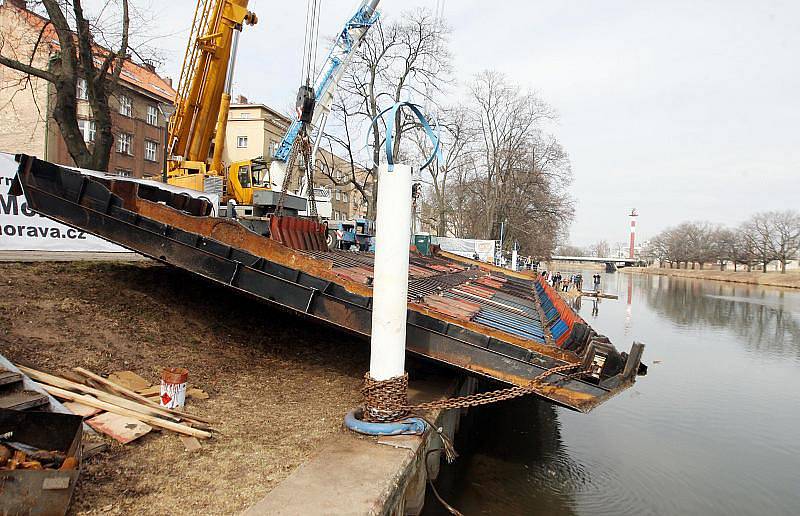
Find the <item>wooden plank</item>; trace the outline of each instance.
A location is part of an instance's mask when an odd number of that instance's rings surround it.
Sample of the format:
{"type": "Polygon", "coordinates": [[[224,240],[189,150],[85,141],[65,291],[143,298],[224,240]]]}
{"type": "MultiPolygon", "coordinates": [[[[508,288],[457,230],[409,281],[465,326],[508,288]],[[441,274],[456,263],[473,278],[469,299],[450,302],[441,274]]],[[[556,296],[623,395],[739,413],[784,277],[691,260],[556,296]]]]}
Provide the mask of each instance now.
{"type": "Polygon", "coordinates": [[[108,435],[122,444],[126,444],[135,440],[150,432],[152,427],[134,418],[106,412],[90,419],[85,422],[97,431],[108,435]]]}
{"type": "Polygon", "coordinates": [[[74,414],[87,418],[100,414],[101,410],[74,402],[66,402],[62,404],[74,414]]]}
{"type": "Polygon", "coordinates": [[[187,452],[193,453],[201,450],[202,446],[197,438],[190,436],[178,435],[185,448],[187,452]]]}
{"type": "Polygon", "coordinates": [[[135,391],[149,387],[152,383],[132,371],[118,371],[110,374],[108,379],[114,383],[125,387],[131,390],[135,391]]]}
{"type": "Polygon", "coordinates": [[[113,390],[118,393],[126,396],[145,405],[157,408],[161,411],[172,415],[178,418],[189,419],[210,423],[211,421],[205,418],[198,416],[194,416],[178,409],[168,409],[160,405],[157,401],[149,399],[146,397],[123,386],[116,384],[112,381],[95,374],[83,368],[78,367],[73,370],[91,380],[101,384],[113,390]]]}
{"type": "Polygon", "coordinates": [[[0,408],[16,410],[25,410],[49,405],[49,400],[47,396],[38,392],[32,391],[24,390],[6,393],[0,396],[0,408]]]}
{"type": "Polygon", "coordinates": [[[20,366],[20,370],[31,378],[39,382],[60,388],[76,391],[93,396],[99,400],[125,408],[131,411],[172,420],[174,422],[178,422],[180,418],[170,414],[169,410],[164,408],[146,405],[96,389],[61,378],[57,376],[20,366]]]}
{"type": "Polygon", "coordinates": [[[132,399],[149,405],[151,401],[134,391],[122,385],[116,383],[109,379],[104,378],[86,369],[79,367],[74,367],[73,371],[88,378],[120,395],[126,396],[132,399]]]}
{"type": "Polygon", "coordinates": [[[151,397],[160,395],[160,385],[154,385],[144,389],[136,391],[141,395],[145,397],[151,397]]]}
{"type": "Polygon", "coordinates": [[[53,395],[60,398],[99,408],[106,411],[121,415],[132,417],[157,427],[162,428],[186,435],[191,435],[199,438],[206,439],[212,437],[212,433],[193,428],[160,418],[139,413],[84,395],[79,394],[53,386],[43,385],[46,390],[53,395]]]}

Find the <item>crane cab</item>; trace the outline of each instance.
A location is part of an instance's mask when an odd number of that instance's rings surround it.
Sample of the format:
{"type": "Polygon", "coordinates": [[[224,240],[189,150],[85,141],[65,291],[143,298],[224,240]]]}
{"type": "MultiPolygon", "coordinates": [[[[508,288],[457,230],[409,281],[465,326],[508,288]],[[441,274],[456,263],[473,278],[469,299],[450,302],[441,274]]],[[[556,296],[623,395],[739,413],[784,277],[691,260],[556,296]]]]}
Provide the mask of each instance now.
{"type": "Polygon", "coordinates": [[[227,176],[225,198],[230,198],[235,199],[237,203],[251,205],[254,200],[254,193],[257,191],[272,191],[272,185],[270,179],[268,164],[263,158],[254,158],[256,159],[235,162],[231,163],[227,171],[227,176]]]}

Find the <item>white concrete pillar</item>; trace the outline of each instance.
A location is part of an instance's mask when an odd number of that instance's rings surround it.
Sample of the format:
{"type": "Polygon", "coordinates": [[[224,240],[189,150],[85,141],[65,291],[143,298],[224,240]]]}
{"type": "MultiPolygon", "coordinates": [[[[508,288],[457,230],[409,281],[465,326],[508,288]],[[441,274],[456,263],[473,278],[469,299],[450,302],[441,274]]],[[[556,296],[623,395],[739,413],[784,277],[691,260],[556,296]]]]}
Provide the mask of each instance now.
{"type": "Polygon", "coordinates": [[[517,245],[516,242],[515,242],[512,248],[512,265],[511,269],[516,272],[518,269],[517,261],[518,257],[517,245]]]}
{"type": "Polygon", "coordinates": [[[373,301],[370,370],[370,376],[375,380],[381,381],[403,375],[405,359],[409,254],[411,234],[412,182],[412,168],[407,165],[394,165],[393,171],[388,172],[388,165],[379,166],[378,201],[376,220],[376,245],[373,288],[373,301]]]}

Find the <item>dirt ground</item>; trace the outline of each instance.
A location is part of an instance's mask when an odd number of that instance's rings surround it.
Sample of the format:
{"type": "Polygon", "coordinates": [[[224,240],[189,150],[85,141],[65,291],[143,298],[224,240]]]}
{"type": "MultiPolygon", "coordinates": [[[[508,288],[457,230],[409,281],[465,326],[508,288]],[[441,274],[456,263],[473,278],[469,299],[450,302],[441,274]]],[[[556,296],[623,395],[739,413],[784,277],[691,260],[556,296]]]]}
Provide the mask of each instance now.
{"type": "Polygon", "coordinates": [[[163,366],[181,366],[190,369],[190,383],[209,392],[209,400],[188,402],[186,409],[221,421],[219,434],[194,455],[185,451],[178,437],[168,432],[153,432],[126,446],[114,444],[110,450],[87,461],[71,507],[72,514],[229,514],[239,512],[258,500],[308,458],[325,437],[340,431],[344,413],[359,402],[358,390],[362,374],[368,367],[368,344],[336,330],[279,311],[178,270],[149,262],[131,263],[70,263],[0,264],[0,350],[8,359],[58,374],[79,365],[100,374],[129,369],[156,383],[163,366]]]}
{"type": "Polygon", "coordinates": [[[785,273],[775,272],[761,272],[755,271],[749,272],[728,270],[724,271],[716,270],[682,269],[675,269],[652,267],[645,268],[621,268],[620,272],[632,273],[651,274],[721,281],[788,288],[800,288],[800,271],[789,271],[785,273]]]}

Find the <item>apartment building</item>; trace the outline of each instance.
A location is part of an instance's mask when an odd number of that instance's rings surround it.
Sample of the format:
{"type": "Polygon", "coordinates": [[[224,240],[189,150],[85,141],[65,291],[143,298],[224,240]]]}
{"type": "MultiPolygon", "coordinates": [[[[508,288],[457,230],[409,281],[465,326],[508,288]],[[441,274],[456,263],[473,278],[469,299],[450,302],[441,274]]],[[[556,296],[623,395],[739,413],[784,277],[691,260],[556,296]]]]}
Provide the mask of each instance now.
{"type": "MultiPolygon", "coordinates": [[[[262,157],[270,161],[292,121],[287,116],[263,104],[249,103],[245,97],[238,96],[231,105],[227,125],[225,147],[223,154],[223,162],[228,163],[262,157]]],[[[321,148],[317,154],[314,178],[315,186],[330,189],[334,221],[365,217],[367,210],[367,204],[362,193],[347,179],[351,177],[350,162],[321,148]]],[[[363,184],[368,172],[364,167],[356,166],[356,173],[359,183],[363,184]]],[[[294,180],[290,188],[297,188],[299,179],[304,175],[298,168],[293,175],[294,180]]],[[[366,192],[371,196],[371,187],[368,182],[366,192]]]]}
{"type": "MultiPolygon", "coordinates": [[[[163,169],[167,122],[164,112],[166,106],[171,106],[175,95],[170,79],[160,77],[153,66],[126,61],[121,72],[119,87],[110,99],[112,114],[112,128],[115,140],[107,171],[129,177],[161,176],[163,169]]],[[[31,78],[29,82],[25,75],[6,67],[0,66],[0,124],[4,129],[0,134],[0,150],[12,153],[24,152],[59,164],[74,165],[52,114],[54,88],[52,84],[39,78],[31,78]]],[[[29,59],[40,34],[42,39],[32,60],[33,67],[46,68],[52,56],[60,50],[57,37],[46,19],[28,10],[22,0],[0,0],[0,29],[7,43],[3,52],[16,59],[29,59]]],[[[91,146],[96,134],[85,81],[80,78],[77,85],[78,123],[85,141],[91,146]]]]}

